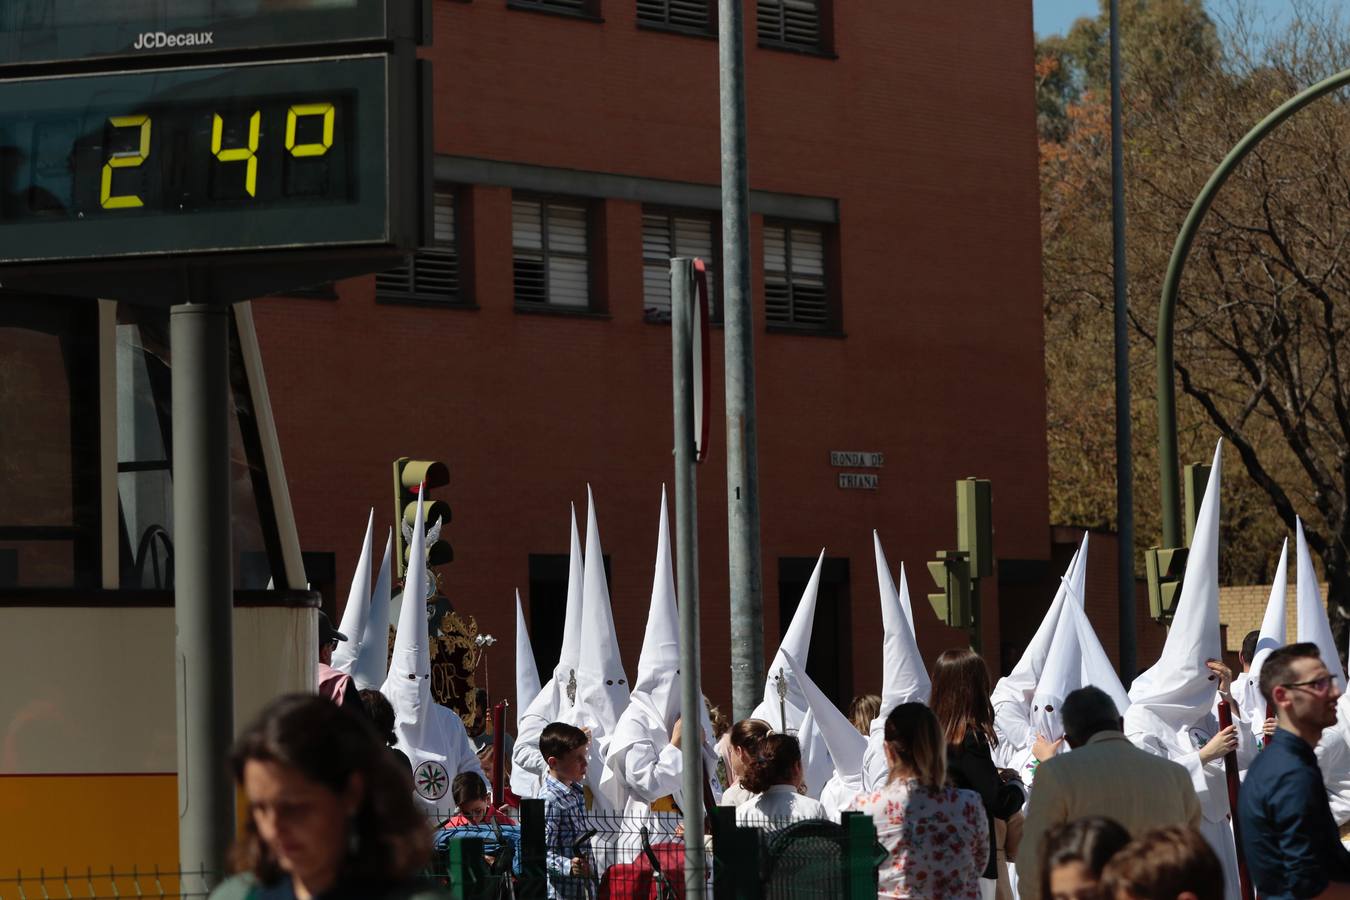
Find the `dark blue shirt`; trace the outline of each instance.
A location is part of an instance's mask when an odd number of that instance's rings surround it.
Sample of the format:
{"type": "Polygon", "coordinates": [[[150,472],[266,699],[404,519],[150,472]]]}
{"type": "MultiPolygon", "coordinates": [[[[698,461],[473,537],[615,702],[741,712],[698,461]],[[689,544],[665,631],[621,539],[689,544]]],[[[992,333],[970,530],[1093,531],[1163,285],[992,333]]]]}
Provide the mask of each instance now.
{"type": "Polygon", "coordinates": [[[1313,897],[1323,892],[1331,881],[1350,881],[1350,853],[1342,846],[1313,748],[1300,737],[1282,728],[1277,730],[1250,768],[1239,792],[1238,815],[1241,843],[1253,885],[1263,900],[1313,897]]]}

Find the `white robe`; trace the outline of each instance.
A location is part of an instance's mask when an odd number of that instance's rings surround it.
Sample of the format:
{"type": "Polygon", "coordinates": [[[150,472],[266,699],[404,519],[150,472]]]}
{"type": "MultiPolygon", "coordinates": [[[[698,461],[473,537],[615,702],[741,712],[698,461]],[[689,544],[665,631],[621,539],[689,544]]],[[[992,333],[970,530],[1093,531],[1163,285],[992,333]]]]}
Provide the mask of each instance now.
{"type": "MultiPolygon", "coordinates": [[[[1136,746],[1182,765],[1187,770],[1199,799],[1202,813],[1200,831],[1223,864],[1225,881],[1225,900],[1241,900],[1236,851],[1232,829],[1225,769],[1221,758],[1202,765],[1199,751],[1219,730],[1218,720],[1212,713],[1206,713],[1193,723],[1180,729],[1173,729],[1144,705],[1137,704],[1130,707],[1124,718],[1125,734],[1136,746]]],[[[1249,765],[1256,752],[1255,743],[1245,718],[1233,716],[1239,743],[1237,754],[1240,769],[1249,765]]]]}
{"type": "Polygon", "coordinates": [[[864,774],[841,776],[836,772],[826,784],[819,799],[827,815],[832,821],[839,822],[843,811],[850,809],[858,796],[864,792],[864,774]]]}
{"type": "Polygon", "coordinates": [[[1332,813],[1338,825],[1343,825],[1350,821],[1350,695],[1343,695],[1337,704],[1337,723],[1323,731],[1321,739],[1315,749],[1332,813]]]}

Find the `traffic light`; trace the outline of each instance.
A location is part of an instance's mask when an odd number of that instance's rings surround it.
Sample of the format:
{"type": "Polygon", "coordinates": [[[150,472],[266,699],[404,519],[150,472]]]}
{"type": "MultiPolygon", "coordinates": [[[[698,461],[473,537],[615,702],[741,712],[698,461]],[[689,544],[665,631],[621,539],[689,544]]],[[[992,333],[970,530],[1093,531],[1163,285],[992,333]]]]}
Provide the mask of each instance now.
{"type": "Polygon", "coordinates": [[[938,551],[938,559],[927,563],[928,568],[936,584],[943,592],[929,594],[928,599],[937,616],[950,626],[966,629],[974,627],[973,605],[972,601],[973,589],[971,565],[965,551],[938,551]]]}
{"type": "Polygon", "coordinates": [[[992,577],[993,573],[991,504],[991,482],[986,479],[968,478],[956,481],[957,503],[957,548],[967,553],[971,572],[974,578],[992,577]]]}
{"type": "Polygon", "coordinates": [[[1183,467],[1185,548],[1150,548],[1145,554],[1150,614],[1158,623],[1167,624],[1172,619],[1182,586],[1189,546],[1193,540],[1196,522],[1212,466],[1203,464],[1191,464],[1183,467]]]}
{"type": "Polygon", "coordinates": [[[1207,464],[1190,464],[1183,467],[1185,530],[1185,540],[1187,547],[1192,543],[1200,506],[1207,486],[1212,466],[1207,464]]]}
{"type": "MultiPolygon", "coordinates": [[[[395,503],[395,520],[400,524],[395,529],[398,571],[400,577],[405,576],[409,549],[404,530],[410,530],[415,526],[418,491],[424,486],[426,490],[447,485],[449,481],[448,467],[439,461],[416,460],[401,457],[393,463],[393,472],[395,503]]],[[[451,509],[447,502],[426,497],[424,501],[424,522],[427,533],[438,532],[451,521],[451,509]]],[[[427,567],[448,563],[453,560],[453,552],[449,543],[438,538],[427,549],[427,567]]]]}
{"type": "Polygon", "coordinates": [[[930,573],[941,592],[928,595],[928,600],[939,617],[948,625],[972,631],[972,643],[979,647],[979,579],[994,575],[993,559],[991,501],[992,493],[991,483],[988,479],[967,478],[956,481],[957,547],[955,551],[938,551],[937,559],[927,563],[930,573]]]}
{"type": "Polygon", "coordinates": [[[1150,548],[1145,554],[1150,612],[1150,616],[1160,623],[1170,622],[1179,598],[1189,548],[1150,548]]]}

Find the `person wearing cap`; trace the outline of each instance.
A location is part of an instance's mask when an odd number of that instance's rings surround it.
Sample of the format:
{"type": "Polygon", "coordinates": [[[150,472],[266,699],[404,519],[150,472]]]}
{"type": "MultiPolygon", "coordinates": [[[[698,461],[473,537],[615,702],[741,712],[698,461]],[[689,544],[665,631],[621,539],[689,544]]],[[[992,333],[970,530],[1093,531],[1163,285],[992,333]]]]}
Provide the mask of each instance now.
{"type": "Polygon", "coordinates": [[[317,673],[317,690],[319,694],[340,706],[356,709],[362,708],[359,692],[352,677],[332,667],[332,656],[339,643],[347,641],[348,637],[336,629],[324,612],[320,610],[318,614],[318,649],[319,661],[317,673]]]}

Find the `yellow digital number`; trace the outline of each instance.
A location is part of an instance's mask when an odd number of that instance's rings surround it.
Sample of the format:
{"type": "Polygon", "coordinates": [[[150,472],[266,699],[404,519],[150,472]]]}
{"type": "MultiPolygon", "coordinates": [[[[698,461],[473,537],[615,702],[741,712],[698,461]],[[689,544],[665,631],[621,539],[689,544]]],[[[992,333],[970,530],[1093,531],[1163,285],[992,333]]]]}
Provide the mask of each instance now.
{"type": "Polygon", "coordinates": [[[333,144],[335,111],[332,103],[293,104],[288,110],[286,128],[285,147],[294,157],[313,157],[325,155],[333,144]],[[296,144],[297,123],[301,117],[323,116],[322,141],[317,143],[296,144]]]}
{"type": "Polygon", "coordinates": [[[137,150],[112,154],[103,167],[101,183],[101,204],[104,209],[138,208],[143,206],[143,200],[137,195],[133,194],[113,196],[112,191],[112,177],[115,169],[141,167],[150,154],[151,120],[149,115],[111,116],[109,122],[112,128],[140,127],[139,145],[137,150]]]}
{"type": "Polygon", "coordinates": [[[256,153],[259,145],[260,123],[260,111],[255,111],[250,118],[247,146],[222,149],[223,119],[219,114],[213,114],[213,122],[211,150],[218,160],[225,163],[246,162],[245,188],[250,197],[256,197],[257,167],[257,158],[256,153]]]}

